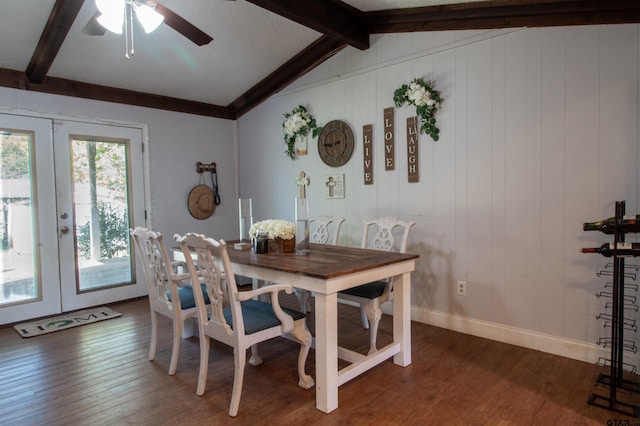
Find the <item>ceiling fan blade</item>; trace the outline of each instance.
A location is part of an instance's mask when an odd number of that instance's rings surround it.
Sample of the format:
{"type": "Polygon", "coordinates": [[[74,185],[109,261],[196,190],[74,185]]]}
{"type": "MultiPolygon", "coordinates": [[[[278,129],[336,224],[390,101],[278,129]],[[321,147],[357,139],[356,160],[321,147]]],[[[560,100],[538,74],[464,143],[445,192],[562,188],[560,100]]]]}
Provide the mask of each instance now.
{"type": "Polygon", "coordinates": [[[164,16],[164,23],[166,24],[199,46],[205,45],[211,42],[214,39],[198,28],[165,6],[155,1],[156,4],[155,11],[164,16]]]}
{"type": "Polygon", "coordinates": [[[105,34],[107,30],[103,26],[98,23],[97,19],[100,15],[100,11],[96,11],[87,23],[81,32],[84,34],[94,36],[101,36],[105,34]]]}

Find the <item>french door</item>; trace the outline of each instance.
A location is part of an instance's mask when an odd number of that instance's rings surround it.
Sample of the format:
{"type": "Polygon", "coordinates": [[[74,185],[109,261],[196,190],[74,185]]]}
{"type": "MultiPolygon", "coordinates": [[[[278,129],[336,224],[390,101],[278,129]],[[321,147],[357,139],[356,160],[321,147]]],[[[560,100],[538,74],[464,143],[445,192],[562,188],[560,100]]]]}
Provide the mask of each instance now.
{"type": "Polygon", "coordinates": [[[0,220],[2,241],[0,249],[2,272],[0,284],[0,324],[4,324],[102,304],[144,295],[147,291],[141,275],[137,273],[134,252],[128,232],[128,228],[144,224],[144,171],[141,129],[129,127],[0,114],[1,195],[2,209],[0,220]]]}

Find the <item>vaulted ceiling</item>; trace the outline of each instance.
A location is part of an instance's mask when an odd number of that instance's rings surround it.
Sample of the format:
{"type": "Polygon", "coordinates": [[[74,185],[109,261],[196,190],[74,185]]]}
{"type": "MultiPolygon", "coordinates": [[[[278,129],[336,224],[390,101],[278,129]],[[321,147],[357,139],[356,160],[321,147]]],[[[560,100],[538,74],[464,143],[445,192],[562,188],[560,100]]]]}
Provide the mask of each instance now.
{"type": "Polygon", "coordinates": [[[87,35],[83,30],[97,11],[94,0],[0,0],[0,86],[171,110],[230,119],[236,119],[299,77],[346,47],[365,50],[371,46],[372,34],[405,32],[628,23],[640,23],[640,0],[489,0],[472,2],[464,0],[166,0],[159,2],[158,11],[166,14],[165,25],[146,35],[134,21],[133,36],[136,54],[129,60],[124,58],[125,47],[124,36],[107,32],[103,35],[87,35]],[[192,26],[203,32],[197,45],[182,34],[191,34],[192,26]]]}

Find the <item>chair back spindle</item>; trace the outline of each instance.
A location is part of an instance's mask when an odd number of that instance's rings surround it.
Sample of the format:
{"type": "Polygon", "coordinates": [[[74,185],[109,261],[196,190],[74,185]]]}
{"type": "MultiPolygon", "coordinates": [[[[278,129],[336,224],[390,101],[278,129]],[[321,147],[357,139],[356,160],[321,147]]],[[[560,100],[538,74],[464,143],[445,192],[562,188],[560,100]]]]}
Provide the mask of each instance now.
{"type": "Polygon", "coordinates": [[[337,245],[337,243],[341,226],[345,219],[336,217],[328,216],[320,216],[310,220],[310,225],[314,228],[310,238],[311,243],[337,245]]]}
{"type": "MultiPolygon", "coordinates": [[[[237,287],[234,274],[225,275],[224,270],[231,270],[228,254],[222,248],[221,242],[193,233],[188,233],[179,243],[185,255],[188,270],[192,272],[191,279],[201,277],[211,304],[211,316],[206,315],[203,298],[195,296],[201,326],[209,327],[210,322],[224,327],[230,336],[234,336],[234,331],[224,317],[224,307],[231,307],[234,318],[239,314],[235,311],[240,307],[236,299],[237,287]],[[197,261],[191,257],[190,252],[195,252],[197,261]]],[[[243,334],[245,329],[241,320],[235,328],[235,333],[243,334]]]]}

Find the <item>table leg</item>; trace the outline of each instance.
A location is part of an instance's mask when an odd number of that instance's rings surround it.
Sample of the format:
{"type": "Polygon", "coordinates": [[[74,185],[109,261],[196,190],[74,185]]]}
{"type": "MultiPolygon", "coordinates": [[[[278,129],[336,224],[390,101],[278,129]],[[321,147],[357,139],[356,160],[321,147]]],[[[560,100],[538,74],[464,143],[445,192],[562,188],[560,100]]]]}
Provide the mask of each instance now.
{"type": "Polygon", "coordinates": [[[393,298],[393,336],[394,342],[400,343],[400,352],[394,356],[394,364],[404,366],[411,364],[411,323],[410,300],[410,273],[406,273],[399,276],[394,277],[393,298]]]}
{"type": "Polygon", "coordinates": [[[327,295],[316,293],[315,300],[315,320],[316,384],[316,408],[326,413],[329,413],[338,407],[338,353],[337,346],[338,342],[337,337],[337,293],[327,295]]]}

